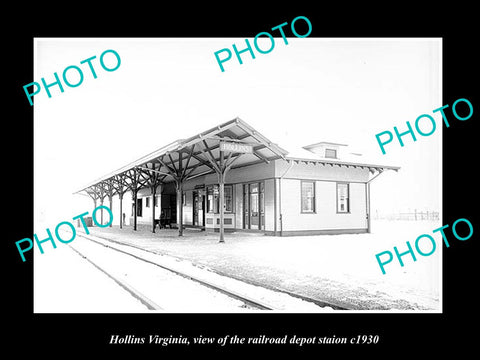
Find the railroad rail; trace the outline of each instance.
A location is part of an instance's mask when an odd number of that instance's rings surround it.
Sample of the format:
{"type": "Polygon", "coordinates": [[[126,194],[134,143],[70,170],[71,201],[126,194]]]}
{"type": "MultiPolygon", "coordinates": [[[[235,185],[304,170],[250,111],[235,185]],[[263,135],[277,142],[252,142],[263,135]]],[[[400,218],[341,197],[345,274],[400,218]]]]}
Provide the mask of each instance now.
{"type": "MultiPolygon", "coordinates": [[[[94,239],[87,235],[79,234],[77,235],[99,245],[134,258],[142,262],[150,264],[172,273],[183,278],[193,281],[227,296],[240,301],[251,308],[261,310],[278,310],[275,306],[268,304],[261,300],[253,298],[240,292],[225,288],[206,280],[182,272],[160,263],[145,258],[94,239]]],[[[164,310],[162,307],[133,287],[118,277],[113,275],[112,273],[96,262],[90,259],[82,252],[70,245],[71,249],[113,280],[124,289],[146,306],[149,310],[164,310]]],[[[140,248],[137,249],[148,251],[140,248]]],[[[127,245],[119,243],[121,245],[127,245]]]]}
{"type": "Polygon", "coordinates": [[[146,296],[142,293],[125,282],[116,277],[95,262],[90,259],[85,255],[81,252],[71,246],[70,245],[70,249],[71,249],[91,264],[100,271],[106,275],[114,281],[120,286],[143,304],[150,310],[164,310],[160,306],[146,296]]]}
{"type": "MultiPolygon", "coordinates": [[[[196,282],[202,285],[210,288],[228,296],[244,302],[248,306],[261,310],[282,310],[275,306],[237,291],[220,286],[212,282],[198,277],[191,274],[187,274],[179,270],[158,262],[150,260],[140,256],[116,247],[115,245],[119,245],[123,247],[128,247],[155,255],[165,255],[139,246],[95,235],[95,238],[89,235],[83,234],[76,234],[79,236],[97,244],[121,253],[125,254],[142,261],[156,266],[182,277],[196,282]]],[[[286,294],[292,297],[312,303],[320,307],[329,307],[335,310],[352,310],[341,305],[334,304],[305,296],[281,289],[268,287],[266,289],[286,294]]],[[[245,283],[245,279],[239,279],[228,275],[218,274],[245,283]]],[[[142,294],[135,294],[135,290],[133,289],[132,295],[140,300],[142,294]]],[[[256,284],[251,282],[247,282],[248,284],[265,288],[262,284],[256,284]]],[[[153,308],[155,305],[146,305],[149,301],[147,297],[145,304],[148,308],[153,308]]]]}

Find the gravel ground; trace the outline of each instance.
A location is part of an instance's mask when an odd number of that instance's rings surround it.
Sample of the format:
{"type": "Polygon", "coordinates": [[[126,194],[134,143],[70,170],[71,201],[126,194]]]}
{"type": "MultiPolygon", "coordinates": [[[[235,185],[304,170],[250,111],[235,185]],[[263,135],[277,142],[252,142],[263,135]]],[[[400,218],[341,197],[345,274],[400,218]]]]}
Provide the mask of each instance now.
{"type": "Polygon", "coordinates": [[[218,234],[186,229],[184,237],[178,237],[178,230],[162,229],[153,234],[149,226],[139,225],[137,232],[131,227],[89,228],[90,234],[126,243],[131,243],[153,251],[187,260],[200,267],[257,285],[290,292],[342,307],[358,310],[418,310],[441,311],[441,258],[442,246],[436,233],[434,237],[437,241],[437,251],[429,257],[418,256],[415,263],[409,254],[403,257],[405,266],[401,267],[396,259],[385,267],[387,273],[383,276],[374,255],[385,250],[393,251],[393,246],[397,246],[400,253],[407,249],[405,242],[409,240],[413,247],[415,240],[420,234],[431,234],[441,224],[427,221],[375,221],[372,234],[277,237],[240,233],[226,234],[224,245],[218,242],[218,234]]]}

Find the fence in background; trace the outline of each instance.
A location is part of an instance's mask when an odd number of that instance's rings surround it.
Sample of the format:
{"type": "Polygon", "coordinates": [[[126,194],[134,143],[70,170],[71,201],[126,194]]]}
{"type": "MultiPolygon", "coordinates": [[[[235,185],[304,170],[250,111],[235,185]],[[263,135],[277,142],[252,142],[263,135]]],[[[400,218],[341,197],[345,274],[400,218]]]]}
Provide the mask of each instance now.
{"type": "Polygon", "coordinates": [[[426,220],[439,220],[439,212],[435,211],[417,211],[416,209],[412,212],[402,212],[386,214],[379,214],[377,211],[374,216],[374,219],[399,220],[409,220],[413,221],[426,220]]]}

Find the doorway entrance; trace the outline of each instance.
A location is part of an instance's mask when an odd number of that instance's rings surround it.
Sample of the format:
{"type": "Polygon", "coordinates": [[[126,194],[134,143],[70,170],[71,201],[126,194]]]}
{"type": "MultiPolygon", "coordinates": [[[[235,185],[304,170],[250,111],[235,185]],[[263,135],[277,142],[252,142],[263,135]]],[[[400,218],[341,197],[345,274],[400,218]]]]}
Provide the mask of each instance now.
{"type": "Polygon", "coordinates": [[[193,225],[196,226],[205,226],[205,218],[204,214],[205,204],[205,199],[204,190],[196,190],[198,191],[193,191],[193,225]]]}
{"type": "Polygon", "coordinates": [[[264,230],[264,182],[254,182],[254,183],[243,184],[243,207],[244,211],[243,222],[243,228],[246,229],[260,230],[264,230]]]}

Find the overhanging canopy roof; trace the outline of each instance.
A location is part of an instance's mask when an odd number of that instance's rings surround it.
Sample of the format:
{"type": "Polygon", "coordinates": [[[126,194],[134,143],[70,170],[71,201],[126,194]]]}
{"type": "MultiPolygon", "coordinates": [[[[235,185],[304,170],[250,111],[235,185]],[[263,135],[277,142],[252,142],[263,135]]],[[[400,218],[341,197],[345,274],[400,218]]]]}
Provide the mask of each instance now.
{"type": "Polygon", "coordinates": [[[86,192],[95,199],[117,194],[123,195],[127,190],[136,190],[149,186],[156,186],[161,183],[176,181],[184,181],[203,175],[222,172],[221,168],[233,169],[261,163],[268,163],[273,160],[280,159],[297,162],[316,163],[324,165],[366,168],[373,173],[380,173],[388,169],[398,171],[399,167],[348,162],[335,159],[321,159],[311,152],[308,157],[300,156],[287,156],[288,151],[273,143],[238,117],[189,138],[175,141],[91,182],[74,193],[86,192]],[[220,143],[225,141],[252,146],[252,153],[244,153],[232,151],[224,151],[223,167],[220,163],[220,143]]]}
{"type": "Polygon", "coordinates": [[[270,141],[238,117],[187,139],[178,140],[118,169],[99,178],[74,193],[85,191],[95,198],[98,191],[102,192],[123,193],[133,187],[137,188],[156,185],[161,182],[171,182],[179,179],[186,180],[196,177],[217,172],[220,158],[220,142],[225,141],[251,145],[253,149],[252,153],[238,153],[233,151],[225,152],[224,165],[232,169],[260,163],[268,163],[273,160],[286,157],[287,151],[270,141]]]}

